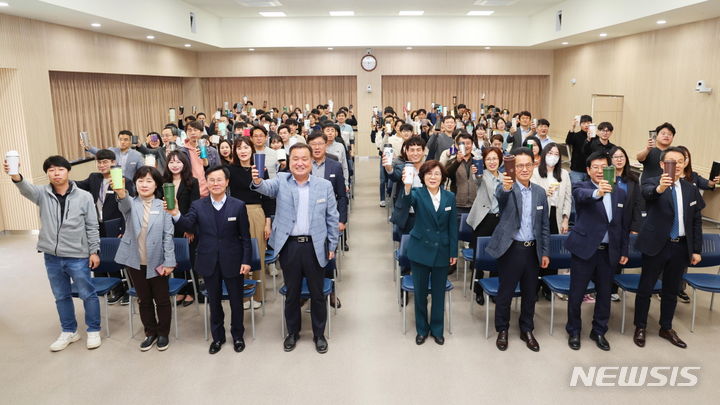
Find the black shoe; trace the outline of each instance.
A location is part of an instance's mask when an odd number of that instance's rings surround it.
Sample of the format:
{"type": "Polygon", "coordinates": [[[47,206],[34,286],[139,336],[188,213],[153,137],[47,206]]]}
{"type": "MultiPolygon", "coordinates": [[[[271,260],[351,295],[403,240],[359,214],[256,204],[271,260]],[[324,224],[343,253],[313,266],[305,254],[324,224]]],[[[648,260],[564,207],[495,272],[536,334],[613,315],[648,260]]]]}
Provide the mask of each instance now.
{"type": "Polygon", "coordinates": [[[422,335],[418,334],[417,336],[416,334],[416,344],[418,345],[422,345],[425,341],[427,337],[427,335],[422,335]]]}
{"type": "Polygon", "coordinates": [[[484,306],[485,302],[484,294],[480,293],[481,294],[476,294],[475,300],[477,304],[482,306],[483,304],[484,306]]]}
{"type": "Polygon", "coordinates": [[[183,299],[182,306],[185,307],[192,305],[195,301],[194,299],[190,301],[184,300],[183,299]]]}
{"type": "Polygon", "coordinates": [[[609,351],[610,347],[609,342],[605,339],[604,335],[601,335],[591,331],[590,335],[590,339],[596,342],[597,347],[604,351],[609,351]]]}
{"type": "Polygon", "coordinates": [[[296,344],[299,339],[299,335],[289,334],[285,339],[283,344],[285,353],[286,352],[290,352],[295,348],[296,344]]]}
{"type": "Polygon", "coordinates": [[[154,336],[147,336],[145,340],[141,343],[140,348],[140,350],[144,352],[149,350],[155,345],[157,338],[157,336],[152,335],[154,336]]]}
{"type": "Polygon", "coordinates": [[[129,305],[129,302],[130,298],[128,294],[124,294],[120,300],[120,304],[124,306],[129,305]]]}
{"type": "Polygon", "coordinates": [[[328,350],[328,343],[325,337],[323,336],[318,336],[320,337],[316,337],[313,339],[315,343],[317,352],[323,354],[327,352],[328,350]]]}
{"type": "Polygon", "coordinates": [[[679,338],[676,332],[672,329],[664,330],[666,329],[659,329],[659,336],[669,341],[674,345],[681,348],[685,348],[687,347],[686,343],[679,338]]]}
{"type": "Polygon", "coordinates": [[[346,243],[343,248],[343,250],[347,252],[348,251],[350,250],[349,245],[346,243]]]}
{"type": "Polygon", "coordinates": [[[527,347],[531,350],[535,352],[539,352],[540,349],[539,344],[531,331],[527,331],[525,332],[521,332],[520,336],[522,341],[526,342],[527,347]]]}
{"type": "Polygon", "coordinates": [[[443,336],[433,336],[434,341],[439,345],[443,345],[445,341],[443,336]]]}
{"type": "Polygon", "coordinates": [[[496,298],[494,296],[490,296],[490,299],[493,304],[497,303],[496,302],[496,298]]]}
{"type": "Polygon", "coordinates": [[[234,340],[234,350],[239,353],[243,351],[245,348],[245,342],[243,338],[239,338],[234,340]]]}
{"type": "Polygon", "coordinates": [[[122,294],[116,294],[111,292],[111,293],[108,294],[107,301],[108,304],[111,305],[118,303],[121,299],[122,298],[122,294]]]}
{"type": "Polygon", "coordinates": [[[496,346],[500,351],[504,351],[507,349],[508,345],[508,332],[507,330],[503,330],[499,332],[498,331],[498,336],[496,342],[496,346]]]}
{"type": "Polygon", "coordinates": [[[551,295],[552,293],[548,290],[543,290],[543,295],[544,297],[547,301],[551,301],[552,299],[551,295]]]}
{"type": "Polygon", "coordinates": [[[645,328],[638,328],[636,327],[633,338],[634,343],[638,346],[640,347],[644,347],[645,346],[646,338],[646,332],[645,328]]]}
{"type": "Polygon", "coordinates": [[[573,334],[575,335],[570,335],[568,339],[568,346],[573,350],[579,350],[581,346],[580,338],[579,334],[573,334]]]}
{"type": "Polygon", "coordinates": [[[681,291],[678,295],[679,300],[684,303],[688,303],[690,302],[690,298],[686,292],[685,291],[681,291]]]}
{"type": "Polygon", "coordinates": [[[220,351],[222,346],[225,342],[225,340],[220,340],[222,341],[213,341],[210,346],[209,349],[209,353],[211,354],[215,354],[219,352],[220,351]]]}
{"type": "Polygon", "coordinates": [[[157,340],[157,347],[159,351],[165,351],[169,346],[169,338],[166,336],[159,336],[157,340]]]}

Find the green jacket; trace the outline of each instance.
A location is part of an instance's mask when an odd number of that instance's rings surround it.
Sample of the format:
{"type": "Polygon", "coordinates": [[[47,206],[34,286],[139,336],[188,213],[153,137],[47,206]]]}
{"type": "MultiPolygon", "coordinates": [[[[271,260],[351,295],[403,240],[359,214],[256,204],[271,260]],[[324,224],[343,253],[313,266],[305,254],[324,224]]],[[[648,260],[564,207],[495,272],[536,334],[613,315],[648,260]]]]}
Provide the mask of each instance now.
{"type": "Polygon", "coordinates": [[[458,245],[458,220],[455,201],[455,196],[452,192],[440,189],[441,195],[439,209],[435,210],[430,194],[426,187],[411,189],[410,193],[401,195],[408,207],[413,206],[415,213],[415,224],[411,232],[407,248],[407,256],[409,260],[428,266],[435,267],[449,266],[449,259],[457,257],[458,245]]]}

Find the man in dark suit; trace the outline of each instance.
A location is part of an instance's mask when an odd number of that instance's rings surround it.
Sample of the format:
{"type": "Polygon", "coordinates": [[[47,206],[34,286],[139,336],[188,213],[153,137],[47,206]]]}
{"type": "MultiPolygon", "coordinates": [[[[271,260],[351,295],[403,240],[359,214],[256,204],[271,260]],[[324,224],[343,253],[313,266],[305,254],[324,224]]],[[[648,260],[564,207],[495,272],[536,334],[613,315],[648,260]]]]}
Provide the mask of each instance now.
{"type": "Polygon", "coordinates": [[[705,204],[697,188],[681,178],[686,160],[681,149],[674,147],[669,147],[663,151],[659,162],[664,172],[661,176],[643,179],[642,192],[646,202],[647,217],[636,243],[636,247],[642,254],[642,271],[638,291],[635,302],[635,331],[633,341],[640,347],[644,347],[646,338],[646,327],[652,290],[660,274],[663,274],[659,336],[670,341],[675,346],[686,348],[686,345],[672,328],[672,323],[684,269],[700,262],[703,242],[701,212],[705,204]],[[675,173],[667,173],[665,162],[676,161],[675,173]]]}
{"type": "MultiPolygon", "coordinates": [[[[323,178],[331,182],[334,190],[339,216],[339,222],[338,226],[339,232],[344,232],[348,217],[348,202],[342,166],[337,160],[329,159],[326,153],[327,139],[326,134],[316,131],[308,136],[307,142],[313,152],[312,175],[323,178]]],[[[332,259],[325,268],[325,278],[334,279],[334,272],[336,264],[336,260],[332,259]]],[[[330,299],[331,305],[336,308],[340,308],[341,304],[334,291],[332,291],[330,299]]]]}
{"type": "Polygon", "coordinates": [[[495,193],[501,213],[500,220],[486,249],[487,253],[498,260],[499,270],[499,289],[496,299],[495,326],[498,333],[496,344],[497,348],[502,351],[507,350],[510,313],[510,304],[516,287],[519,282],[522,296],[520,320],[521,338],[532,351],[539,351],[539,345],[532,332],[534,328],[533,318],[536,299],[539,267],[547,268],[549,264],[549,247],[550,235],[547,197],[544,188],[530,182],[534,166],[532,152],[526,148],[520,148],[513,151],[515,158],[516,181],[505,174],[495,193]]]}
{"type": "Polygon", "coordinates": [[[526,138],[535,134],[536,130],[534,126],[532,126],[532,114],[528,111],[521,111],[518,117],[519,125],[515,132],[511,133],[509,141],[507,141],[513,143],[512,150],[520,148],[524,142],[526,138]]]}
{"type": "Polygon", "coordinates": [[[610,312],[612,281],[618,263],[624,265],[628,262],[629,218],[625,215],[626,193],[619,187],[613,188],[603,177],[603,170],[611,164],[609,156],[603,152],[595,152],[590,155],[586,162],[587,172],[591,181],[576,183],[573,187],[573,196],[576,206],[576,221],[565,243],[565,248],[572,253],[570,290],[568,302],[568,318],[566,329],[569,335],[568,346],[574,350],[580,350],[581,308],[584,294],[591,279],[595,283],[596,295],[592,330],[590,336],[601,350],[610,351],[610,346],[605,338],[610,312]]]}
{"type": "MultiPolygon", "coordinates": [[[[116,164],[116,156],[114,152],[108,149],[101,149],[96,154],[96,165],[98,172],[91,173],[86,180],[76,181],[78,188],[88,191],[92,196],[98,212],[99,232],[100,237],[119,237],[124,234],[125,220],[118,207],[118,203],[110,183],[110,168],[116,164]]],[[[129,304],[128,288],[125,283],[121,283],[108,295],[108,304],[114,304],[120,301],[121,305],[129,304]]],[[[135,195],[134,184],[131,179],[125,178],[126,190],[131,196],[135,195]]],[[[102,276],[123,278],[121,273],[117,272],[110,273],[95,273],[95,276],[102,276]]]]}
{"type": "Polygon", "coordinates": [[[196,270],[204,279],[208,294],[208,302],[210,306],[211,328],[213,339],[209,349],[210,354],[218,353],[225,342],[224,314],[222,306],[222,282],[226,284],[231,310],[231,330],[235,352],[241,352],[245,349],[243,318],[243,294],[244,276],[250,272],[252,251],[247,210],[243,201],[227,196],[226,192],[229,182],[229,170],[222,166],[214,166],[207,170],[205,175],[210,195],[193,202],[188,213],[182,216],[177,208],[169,212],[176,223],[176,227],[185,232],[195,232],[198,243],[197,254],[195,264],[196,270]]]}

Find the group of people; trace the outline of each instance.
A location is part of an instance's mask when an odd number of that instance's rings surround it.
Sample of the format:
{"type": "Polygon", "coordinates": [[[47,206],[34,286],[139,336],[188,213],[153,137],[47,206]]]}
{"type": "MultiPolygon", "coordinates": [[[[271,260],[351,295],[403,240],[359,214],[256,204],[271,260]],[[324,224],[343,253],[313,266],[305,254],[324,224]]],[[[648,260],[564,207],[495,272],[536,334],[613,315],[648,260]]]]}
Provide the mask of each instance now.
{"type": "MultiPolygon", "coordinates": [[[[353,114],[345,107],[332,114],[322,105],[307,113],[318,124],[313,129],[297,121],[297,113],[277,115],[277,109],[255,110],[250,102],[233,106],[235,113],[228,110],[206,123],[204,113],[167,124],[160,133],[150,132],[143,144],[127,129],[117,133],[117,146],[100,149],[81,141],[81,145],[96,158],[97,171],[81,182],[68,179],[72,165],[62,156],[47,157],[43,167],[51,184],[39,187],[25,180],[19,172],[10,176],[22,194],[40,207],[41,230],[37,247],[42,252],[61,322],[61,334],[49,348],[58,352],[79,339],[72,300],[71,283],[75,285],[85,308],[89,350],[101,346],[99,301],[89,273],[99,265],[100,237],[121,238],[114,262],[124,267],[128,283],[122,282],[108,298],[109,302],[129,303],[128,286],[134,287],[146,336],[139,350],[168,349],[171,313],[168,278],[177,270],[173,238],[187,238],[193,274],[175,274],[193,280],[202,279],[197,288],[204,293],[195,298],[190,284],[174,298],[185,307],[206,295],[209,308],[212,339],[208,353],[216,354],[226,341],[222,300],[225,287],[231,308],[231,335],[235,352],[244,351],[243,310],[258,308],[264,303],[266,269],[264,259],[267,248],[276,250],[287,291],[284,311],[288,329],[283,350],[291,352],[300,336],[303,279],[309,287],[313,337],[317,351],[324,354],[329,349],[324,333],[327,314],[323,292],[324,278],[334,278],[336,249],[349,249],[347,243],[340,247],[340,234],[347,228],[354,136],[346,119],[353,114]],[[259,282],[253,306],[245,296],[245,277],[252,277],[259,282]],[[259,266],[252,268],[253,239],[257,245],[259,266]]],[[[329,304],[338,309],[342,304],[333,291],[329,304]]],[[[94,275],[124,277],[119,272],[94,275]]]]}
{"type": "MultiPolygon", "coordinates": [[[[534,119],[527,110],[510,116],[509,110],[483,105],[478,115],[460,103],[444,115],[441,109],[406,111],[402,118],[390,107],[372,113],[372,138],[381,157],[380,205],[393,204],[391,220],[399,233],[410,235],[406,253],[411,265],[402,272],[411,274],[415,288],[416,344],[422,344],[430,334],[438,344],[443,344],[445,279],[456,270],[458,222],[464,213],[475,237],[489,237],[486,253],[497,260],[499,283],[495,310],[496,348],[507,350],[511,301],[519,285],[521,304],[519,322],[520,338],[534,352],[541,348],[533,333],[534,308],[539,295],[550,300],[552,292],[539,280],[544,276],[559,273],[550,259],[550,234],[568,234],[564,246],[571,254],[570,293],[562,298],[568,301],[568,346],[577,351],[581,345],[581,303],[595,302],[590,338],[601,350],[611,350],[606,335],[612,301],[620,301],[613,278],[627,262],[630,234],[638,234],[635,248],[642,253],[642,270],[635,305],[635,344],[645,346],[650,299],[656,281],[662,276],[661,308],[659,336],[679,347],[687,347],[671,326],[678,299],[690,302],[681,280],[689,265],[702,261],[702,210],[705,204],[699,190],[714,190],[720,178],[705,179],[692,169],[690,150],[682,146],[673,146],[676,130],[669,122],[658,126],[644,148],[634,155],[644,168],[641,179],[631,170],[628,152],[610,141],[614,128],[610,121],[594,125],[588,114],[573,118],[563,146],[550,138],[548,119],[534,119]],[[570,172],[562,167],[562,147],[570,147],[570,172]],[[427,285],[432,297],[432,311],[428,318],[427,285]],[[586,294],[590,281],[594,282],[595,294],[586,294]]],[[[486,305],[479,283],[474,283],[477,304],[486,305]]]]}

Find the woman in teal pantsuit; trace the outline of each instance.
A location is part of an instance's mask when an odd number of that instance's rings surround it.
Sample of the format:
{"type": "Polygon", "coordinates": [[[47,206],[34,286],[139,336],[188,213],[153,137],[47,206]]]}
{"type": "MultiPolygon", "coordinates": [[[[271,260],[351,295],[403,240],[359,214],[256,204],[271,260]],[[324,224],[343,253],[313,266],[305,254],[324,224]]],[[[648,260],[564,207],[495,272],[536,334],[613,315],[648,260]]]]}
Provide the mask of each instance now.
{"type": "Polygon", "coordinates": [[[413,206],[415,213],[415,224],[411,232],[406,254],[411,263],[411,270],[415,291],[415,313],[417,334],[416,341],[418,345],[423,344],[428,335],[431,333],[436,343],[442,345],[444,341],[443,331],[444,325],[445,288],[450,264],[454,265],[457,259],[458,239],[458,223],[456,211],[455,195],[449,191],[440,188],[448,176],[444,168],[438,161],[432,160],[422,164],[418,174],[423,185],[419,188],[412,188],[413,171],[403,173],[405,188],[404,198],[408,207],[413,206]],[[432,300],[430,322],[428,322],[427,298],[429,281],[432,300]]]}

